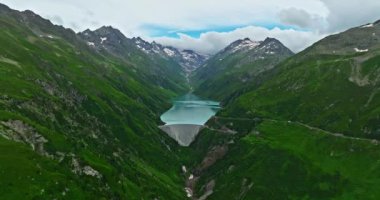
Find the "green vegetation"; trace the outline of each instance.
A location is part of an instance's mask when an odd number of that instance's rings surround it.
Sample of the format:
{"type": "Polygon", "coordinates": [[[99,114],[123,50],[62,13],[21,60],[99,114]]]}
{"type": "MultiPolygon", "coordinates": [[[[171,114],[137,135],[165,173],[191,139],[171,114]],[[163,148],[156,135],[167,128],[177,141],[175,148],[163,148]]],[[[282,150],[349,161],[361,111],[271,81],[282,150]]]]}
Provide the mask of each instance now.
{"type": "MultiPolygon", "coordinates": [[[[378,199],[380,194],[377,188],[380,180],[379,167],[380,152],[378,146],[378,141],[380,132],[380,104],[379,81],[380,45],[378,35],[380,28],[378,23],[369,29],[354,28],[342,33],[325,38],[302,52],[278,64],[272,69],[260,74],[244,86],[238,86],[239,74],[229,72],[235,68],[233,62],[221,62],[222,69],[215,77],[223,73],[223,84],[229,83],[237,93],[233,94],[231,98],[223,96],[222,89],[214,86],[217,90],[204,91],[204,95],[215,95],[218,100],[223,100],[226,105],[217,116],[219,123],[211,120],[208,124],[212,130],[218,130],[214,134],[234,140],[234,142],[221,142],[228,145],[229,152],[214,165],[202,172],[195,188],[198,197],[206,192],[207,185],[212,180],[216,181],[212,195],[207,199],[378,199]],[[222,130],[226,128],[236,131],[236,135],[225,135],[222,130]],[[357,52],[356,48],[369,51],[357,52]]],[[[214,85],[213,78],[206,78],[204,84],[214,85]]],[[[210,130],[206,130],[202,133],[210,134],[210,130]]],[[[198,85],[199,90],[204,86],[198,85]]]]}
{"type": "Polygon", "coordinates": [[[213,179],[217,182],[214,192],[210,199],[313,199],[376,199],[380,194],[377,187],[380,181],[379,166],[378,161],[380,157],[377,143],[373,143],[369,140],[360,140],[338,137],[325,132],[317,131],[295,123],[272,121],[264,121],[249,134],[245,136],[235,144],[231,145],[229,153],[206,172],[202,177],[201,183],[213,179]]]}
{"type": "Polygon", "coordinates": [[[182,185],[183,179],[180,175],[181,162],[176,144],[157,128],[160,114],[170,106],[170,99],[187,91],[185,79],[180,76],[173,63],[167,63],[163,60],[153,60],[141,52],[134,53],[130,59],[126,60],[111,55],[106,52],[99,52],[92,49],[72,31],[54,25],[29,11],[21,13],[1,7],[0,12],[0,101],[0,134],[13,138],[21,138],[19,143],[0,138],[0,147],[2,154],[0,161],[1,175],[1,190],[0,199],[50,199],[54,198],[73,199],[180,199],[186,197],[182,185]],[[41,142],[40,136],[46,140],[40,150],[41,142]],[[94,169],[99,175],[90,175],[94,169]],[[37,152],[33,152],[31,146],[35,146],[37,152]]]}
{"type": "Polygon", "coordinates": [[[227,104],[242,94],[255,88],[263,82],[268,75],[266,73],[277,64],[294,54],[278,40],[271,38],[267,38],[255,47],[251,48],[244,47],[244,43],[255,43],[247,39],[239,40],[231,44],[223,50],[208,60],[206,62],[203,67],[198,68],[191,77],[193,85],[195,89],[195,93],[209,98],[221,100],[225,104],[227,104]]]}
{"type": "Polygon", "coordinates": [[[205,187],[212,179],[216,182],[209,199],[379,199],[380,169],[380,153],[377,140],[380,136],[380,88],[379,23],[367,29],[353,28],[342,34],[330,36],[302,52],[290,58],[291,52],[273,39],[267,39],[258,49],[230,54],[223,51],[211,59],[191,77],[197,94],[223,101],[225,108],[209,122],[189,149],[180,147],[157,127],[160,123],[159,116],[171,105],[169,100],[188,91],[188,87],[179,64],[172,60],[146,54],[134,46],[127,40],[105,48],[91,48],[82,37],[70,30],[54,25],[30,11],[20,12],[11,10],[0,4],[0,162],[0,199],[186,199],[185,183],[191,173],[197,178],[192,188],[198,197],[210,188],[205,187]],[[277,52],[263,50],[266,44],[276,44],[277,52]],[[181,170],[183,164],[189,169],[185,174],[181,170]],[[356,53],[355,48],[369,50],[356,53]]]}
{"type": "Polygon", "coordinates": [[[260,117],[296,121],[302,122],[334,132],[338,132],[359,137],[379,138],[379,116],[380,112],[379,107],[378,83],[376,78],[378,75],[375,62],[379,60],[378,56],[373,57],[370,55],[327,56],[323,55],[311,55],[306,59],[302,59],[302,53],[279,65],[277,69],[279,71],[277,75],[263,84],[259,89],[245,93],[240,97],[227,109],[226,113],[234,115],[238,114],[251,117],[260,117]],[[359,59],[365,59],[364,62],[357,63],[359,59]],[[369,59],[365,57],[371,56],[369,59]]]}

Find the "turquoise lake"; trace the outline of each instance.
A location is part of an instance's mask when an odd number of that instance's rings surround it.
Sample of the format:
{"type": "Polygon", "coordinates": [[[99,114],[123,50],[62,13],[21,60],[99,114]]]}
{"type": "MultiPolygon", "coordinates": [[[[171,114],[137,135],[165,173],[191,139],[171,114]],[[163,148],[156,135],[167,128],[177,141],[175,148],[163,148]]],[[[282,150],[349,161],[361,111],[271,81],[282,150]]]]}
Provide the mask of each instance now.
{"type": "Polygon", "coordinates": [[[166,125],[183,124],[200,125],[204,125],[211,117],[215,115],[220,108],[219,102],[207,100],[204,100],[193,94],[187,94],[178,98],[173,101],[173,105],[168,111],[161,115],[161,119],[166,125]]]}

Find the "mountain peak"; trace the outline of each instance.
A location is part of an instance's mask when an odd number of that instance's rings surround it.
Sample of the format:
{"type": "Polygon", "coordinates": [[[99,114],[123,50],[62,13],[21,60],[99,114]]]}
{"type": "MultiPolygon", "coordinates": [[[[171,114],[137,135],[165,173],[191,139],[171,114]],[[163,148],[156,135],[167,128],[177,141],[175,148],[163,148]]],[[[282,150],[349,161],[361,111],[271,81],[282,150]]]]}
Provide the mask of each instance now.
{"type": "Polygon", "coordinates": [[[8,11],[11,10],[8,6],[5,5],[0,3],[0,11],[4,10],[8,11]]]}
{"type": "Polygon", "coordinates": [[[293,55],[294,53],[288,48],[278,40],[276,38],[272,38],[268,37],[263,41],[262,41],[258,47],[258,51],[262,51],[265,55],[293,55]]]}
{"type": "Polygon", "coordinates": [[[95,33],[100,34],[115,34],[120,36],[121,35],[125,36],[120,32],[121,31],[117,29],[112,27],[113,26],[103,26],[99,28],[94,31],[95,33]]]}
{"type": "Polygon", "coordinates": [[[263,41],[261,42],[260,46],[269,46],[267,45],[272,46],[284,46],[280,41],[275,38],[272,38],[268,37],[263,41]]]}
{"type": "Polygon", "coordinates": [[[275,38],[267,37],[266,38],[263,42],[273,42],[271,41],[277,42],[281,42],[275,38]]]}
{"type": "Polygon", "coordinates": [[[227,52],[234,53],[238,51],[245,51],[250,50],[256,47],[260,44],[260,42],[254,41],[248,38],[243,38],[245,39],[240,39],[233,42],[224,49],[223,52],[227,52]]]}
{"type": "Polygon", "coordinates": [[[152,42],[154,43],[148,43],[150,42],[146,41],[140,37],[133,37],[132,40],[133,42],[138,48],[146,53],[152,53],[152,51],[153,51],[156,44],[156,43],[152,42]]]}
{"type": "Polygon", "coordinates": [[[139,37],[133,37],[132,40],[139,41],[144,41],[141,37],[137,36],[139,37]]]}
{"type": "Polygon", "coordinates": [[[114,28],[111,26],[103,26],[93,31],[92,31],[88,29],[78,34],[81,38],[85,40],[89,46],[98,50],[105,49],[103,48],[107,49],[117,55],[122,54],[121,52],[124,51],[123,44],[127,44],[129,39],[124,36],[119,30],[114,28]]]}
{"type": "Polygon", "coordinates": [[[29,16],[30,16],[34,17],[38,15],[33,12],[34,11],[28,10],[24,10],[26,11],[21,12],[29,16]]]}

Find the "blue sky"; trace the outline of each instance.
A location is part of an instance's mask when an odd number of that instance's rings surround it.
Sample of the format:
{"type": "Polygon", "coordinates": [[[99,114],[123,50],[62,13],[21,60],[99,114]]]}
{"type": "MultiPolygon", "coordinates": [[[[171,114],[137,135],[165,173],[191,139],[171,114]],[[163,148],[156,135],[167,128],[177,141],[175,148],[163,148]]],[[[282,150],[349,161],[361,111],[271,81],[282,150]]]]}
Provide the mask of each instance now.
{"type": "Polygon", "coordinates": [[[110,25],[121,30],[128,37],[139,36],[149,41],[155,41],[183,49],[192,49],[204,53],[212,54],[235,40],[247,37],[256,40],[261,40],[267,37],[274,37],[278,39],[294,51],[298,52],[326,35],[342,31],[348,28],[371,22],[380,19],[380,1],[372,0],[351,1],[343,0],[243,0],[193,0],[189,1],[167,0],[136,0],[62,0],[58,1],[46,0],[0,0],[0,2],[19,10],[29,9],[57,24],[71,28],[78,32],[89,28],[93,30],[104,25],[110,25]]]}
{"type": "Polygon", "coordinates": [[[311,30],[306,28],[301,28],[297,26],[278,23],[268,22],[262,22],[260,23],[259,22],[255,23],[242,25],[230,25],[222,26],[210,27],[203,29],[178,29],[151,24],[145,24],[141,26],[142,29],[149,33],[148,36],[153,38],[157,37],[161,37],[180,38],[180,34],[184,34],[194,38],[198,38],[204,33],[211,32],[215,32],[224,33],[231,32],[237,29],[242,28],[249,26],[256,26],[265,28],[271,30],[275,28],[278,28],[282,30],[289,30],[306,31],[306,32],[311,30]]]}

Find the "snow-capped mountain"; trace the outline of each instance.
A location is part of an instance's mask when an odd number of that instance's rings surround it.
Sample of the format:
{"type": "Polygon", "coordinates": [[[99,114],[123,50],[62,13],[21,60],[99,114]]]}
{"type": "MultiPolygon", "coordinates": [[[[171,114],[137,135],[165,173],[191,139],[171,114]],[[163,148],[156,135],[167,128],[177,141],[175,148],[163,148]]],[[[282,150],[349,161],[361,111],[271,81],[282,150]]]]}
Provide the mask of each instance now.
{"type": "Polygon", "coordinates": [[[83,32],[77,34],[87,42],[88,46],[92,47],[99,50],[103,48],[114,50],[116,50],[122,46],[131,42],[127,41],[130,40],[124,36],[119,30],[114,28],[110,26],[104,26],[96,30],[92,31],[88,29],[83,32]]]}
{"type": "Polygon", "coordinates": [[[165,46],[157,43],[153,41],[152,43],[146,41],[139,37],[135,38],[132,38],[132,40],[138,48],[148,54],[159,55],[166,58],[171,59],[173,59],[183,67],[185,71],[189,73],[189,72],[193,71],[202,65],[208,58],[208,56],[199,54],[192,50],[180,50],[176,48],[169,46],[165,46]]]}
{"type": "Polygon", "coordinates": [[[139,37],[135,37],[131,39],[126,37],[118,30],[110,26],[104,26],[94,31],[86,30],[78,34],[81,38],[85,40],[90,47],[100,51],[105,50],[113,54],[126,58],[134,51],[139,50],[143,52],[149,56],[159,56],[167,60],[171,59],[180,65],[186,73],[190,73],[202,65],[208,58],[208,56],[199,54],[191,50],[180,50],[176,48],[159,44],[155,42],[150,42],[146,41],[139,37]]]}
{"type": "Polygon", "coordinates": [[[224,56],[233,54],[237,54],[249,52],[248,56],[251,57],[263,58],[265,55],[269,55],[285,53],[287,54],[291,52],[288,48],[284,46],[281,42],[276,39],[272,38],[267,38],[263,41],[253,41],[248,38],[243,39],[237,40],[229,45],[217,54],[217,56],[224,56]]]}
{"type": "Polygon", "coordinates": [[[293,55],[293,52],[276,39],[272,38],[267,38],[263,41],[253,41],[247,38],[238,40],[232,43],[208,60],[207,62],[194,72],[191,78],[192,82],[199,83],[196,93],[212,97],[216,99],[220,98],[233,99],[235,94],[245,90],[247,85],[256,84],[260,82],[263,73],[274,68],[279,63],[293,55]],[[204,91],[213,91],[211,92],[202,92],[204,91]]]}
{"type": "Polygon", "coordinates": [[[260,42],[258,41],[253,41],[248,38],[244,38],[246,39],[240,39],[232,43],[223,50],[222,52],[234,53],[240,51],[247,51],[252,49],[260,45],[260,42]]]}

